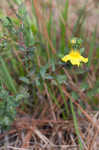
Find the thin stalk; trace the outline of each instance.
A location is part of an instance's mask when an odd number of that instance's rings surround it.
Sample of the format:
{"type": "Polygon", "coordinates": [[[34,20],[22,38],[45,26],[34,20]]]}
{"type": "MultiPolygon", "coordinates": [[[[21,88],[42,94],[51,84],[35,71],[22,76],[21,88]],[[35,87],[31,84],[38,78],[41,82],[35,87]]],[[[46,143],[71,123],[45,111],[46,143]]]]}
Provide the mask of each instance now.
{"type": "Polygon", "coordinates": [[[13,80],[10,74],[6,65],[6,64],[1,56],[0,57],[1,69],[5,80],[7,81],[7,85],[10,90],[12,90],[12,92],[17,93],[17,91],[13,80]]]}
{"type": "Polygon", "coordinates": [[[74,122],[74,124],[77,136],[78,136],[78,141],[80,146],[80,150],[83,150],[83,146],[80,138],[80,133],[79,132],[78,125],[77,121],[76,116],[73,105],[71,98],[70,100],[70,105],[71,109],[74,122]]]}

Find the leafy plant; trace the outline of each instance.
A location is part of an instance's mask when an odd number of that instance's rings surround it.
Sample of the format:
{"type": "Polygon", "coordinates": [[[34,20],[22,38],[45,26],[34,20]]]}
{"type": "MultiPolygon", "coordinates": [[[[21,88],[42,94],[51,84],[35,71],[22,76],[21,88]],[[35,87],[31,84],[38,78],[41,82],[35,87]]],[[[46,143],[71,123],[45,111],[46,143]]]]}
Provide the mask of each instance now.
{"type": "Polygon", "coordinates": [[[4,89],[2,85],[0,85],[0,127],[5,128],[6,128],[10,127],[12,123],[16,116],[16,108],[20,105],[21,101],[24,97],[24,95],[20,94],[14,95],[14,96],[9,93],[11,92],[8,92],[8,91],[4,89]]]}

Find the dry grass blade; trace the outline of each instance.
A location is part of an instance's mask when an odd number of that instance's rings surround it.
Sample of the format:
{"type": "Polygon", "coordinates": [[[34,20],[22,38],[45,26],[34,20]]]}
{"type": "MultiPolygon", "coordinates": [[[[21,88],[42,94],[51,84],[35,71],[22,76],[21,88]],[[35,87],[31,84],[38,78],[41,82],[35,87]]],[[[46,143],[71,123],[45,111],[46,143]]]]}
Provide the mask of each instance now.
{"type": "Polygon", "coordinates": [[[18,148],[11,146],[6,147],[9,149],[10,148],[12,150],[27,150],[29,149],[22,148],[18,148]]]}
{"type": "MultiPolygon", "coordinates": [[[[36,13],[37,19],[38,17],[38,23],[40,27],[42,24],[42,29],[40,29],[44,32],[41,33],[44,34],[45,40],[47,40],[48,41],[54,55],[56,52],[56,50],[55,50],[51,41],[48,35],[48,33],[46,27],[45,22],[39,10],[39,7],[38,0],[33,0],[36,13]]],[[[48,51],[48,55],[49,57],[49,53],[48,51]]],[[[40,32],[41,32],[42,31],[40,31],[40,32]]]]}

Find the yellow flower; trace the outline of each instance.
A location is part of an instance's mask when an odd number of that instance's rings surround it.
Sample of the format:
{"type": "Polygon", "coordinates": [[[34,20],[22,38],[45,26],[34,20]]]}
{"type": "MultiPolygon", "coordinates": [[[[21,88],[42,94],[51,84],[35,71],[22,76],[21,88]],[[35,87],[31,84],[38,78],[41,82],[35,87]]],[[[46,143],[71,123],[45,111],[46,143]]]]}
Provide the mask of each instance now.
{"type": "Polygon", "coordinates": [[[83,58],[85,57],[81,56],[79,51],[75,50],[76,51],[72,50],[71,50],[69,54],[63,57],[61,60],[64,62],[70,61],[72,65],[78,65],[78,68],[81,62],[87,63],[88,62],[88,58],[83,58]]]}

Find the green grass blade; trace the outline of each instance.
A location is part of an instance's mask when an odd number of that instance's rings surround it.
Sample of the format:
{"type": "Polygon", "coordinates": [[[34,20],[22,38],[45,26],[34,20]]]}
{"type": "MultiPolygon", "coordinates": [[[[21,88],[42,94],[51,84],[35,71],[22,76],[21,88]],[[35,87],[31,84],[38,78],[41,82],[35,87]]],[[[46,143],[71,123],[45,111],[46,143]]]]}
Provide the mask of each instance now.
{"type": "MultiPolygon", "coordinates": [[[[49,20],[47,24],[48,36],[49,34],[50,40],[51,38],[51,30],[53,23],[53,13],[52,8],[50,12],[49,20]]],[[[50,0],[50,4],[52,4],[52,0],[50,0]]]]}
{"type": "Polygon", "coordinates": [[[70,100],[70,105],[71,109],[74,122],[75,130],[78,137],[78,141],[80,146],[80,150],[83,150],[83,146],[81,141],[79,132],[78,125],[75,112],[74,109],[72,102],[72,100],[70,100]]]}
{"type": "Polygon", "coordinates": [[[61,85],[57,82],[60,93],[64,102],[65,108],[65,109],[68,117],[69,115],[69,111],[68,106],[66,100],[66,99],[62,90],[62,89],[61,85]]]}
{"type": "Polygon", "coordinates": [[[92,39],[90,43],[91,43],[90,46],[88,60],[88,68],[90,68],[92,60],[93,53],[95,44],[96,36],[96,29],[97,31],[96,27],[95,30],[92,35],[92,39]]]}
{"type": "Polygon", "coordinates": [[[17,93],[15,85],[13,80],[10,74],[4,61],[2,57],[0,56],[1,69],[4,79],[4,81],[5,79],[7,84],[8,90],[9,88],[12,92],[17,93]]]}
{"type": "MultiPolygon", "coordinates": [[[[83,23],[84,25],[86,14],[86,4],[83,6],[84,7],[79,10],[79,15],[77,20],[75,24],[74,25],[73,30],[72,37],[77,36],[80,34],[80,30],[81,30],[83,23]]],[[[87,3],[87,2],[86,1],[86,3],[87,3]]]]}
{"type": "Polygon", "coordinates": [[[61,35],[60,48],[61,52],[63,53],[66,46],[66,27],[68,16],[68,12],[69,0],[66,0],[65,5],[64,12],[62,13],[62,17],[64,21],[63,23],[61,20],[60,24],[61,30],[61,35]]]}
{"type": "Polygon", "coordinates": [[[47,86],[48,90],[49,93],[51,97],[57,106],[60,108],[60,106],[57,100],[57,99],[50,88],[50,87],[47,86]]]}
{"type": "MultiPolygon", "coordinates": [[[[48,87],[48,91],[53,101],[58,107],[60,110],[61,108],[61,107],[58,101],[57,100],[56,96],[55,96],[50,87],[46,86],[48,87]]],[[[66,116],[64,112],[62,112],[63,119],[66,120],[66,116]]]]}

